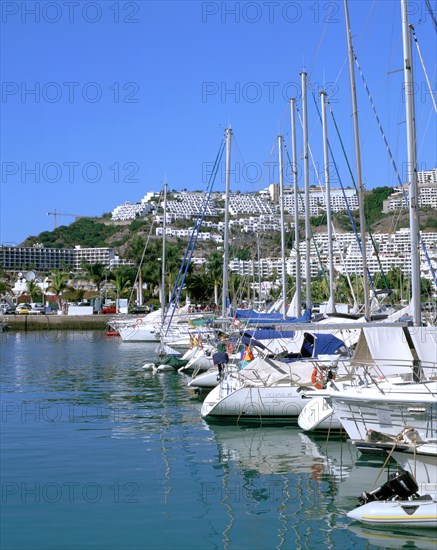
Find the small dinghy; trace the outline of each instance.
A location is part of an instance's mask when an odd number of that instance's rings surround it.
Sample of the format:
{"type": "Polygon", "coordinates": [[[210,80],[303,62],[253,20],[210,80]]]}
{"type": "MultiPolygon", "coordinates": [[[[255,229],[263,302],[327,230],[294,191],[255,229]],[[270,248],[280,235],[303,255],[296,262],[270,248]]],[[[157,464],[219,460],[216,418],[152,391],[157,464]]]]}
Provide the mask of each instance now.
{"type": "Polygon", "coordinates": [[[382,526],[433,528],[437,528],[437,506],[436,493],[419,496],[417,482],[408,471],[397,474],[393,474],[385,484],[370,493],[365,492],[358,498],[360,505],[355,509],[346,514],[352,519],[368,524],[382,526]]]}
{"type": "Polygon", "coordinates": [[[307,432],[322,431],[339,430],[343,427],[335,415],[333,410],[324,397],[318,396],[312,398],[304,407],[298,417],[298,424],[301,429],[307,432]]]}

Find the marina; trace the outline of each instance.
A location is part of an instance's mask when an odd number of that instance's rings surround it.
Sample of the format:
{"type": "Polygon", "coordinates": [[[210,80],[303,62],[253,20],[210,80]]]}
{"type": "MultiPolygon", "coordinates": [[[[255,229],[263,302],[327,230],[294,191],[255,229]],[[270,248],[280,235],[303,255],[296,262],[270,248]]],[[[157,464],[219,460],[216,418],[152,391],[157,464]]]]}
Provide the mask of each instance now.
{"type": "MultiPolygon", "coordinates": [[[[72,145],[83,135],[83,152],[99,141],[116,183],[162,184],[161,193],[148,189],[140,203],[127,201],[99,217],[65,213],[79,208],[50,207],[55,229],[31,235],[19,245],[13,240],[0,245],[1,410],[0,427],[0,548],[6,550],[206,550],[437,548],[437,251],[435,210],[437,169],[428,167],[437,105],[426,68],[431,49],[425,25],[437,25],[432,6],[426,1],[426,19],[406,0],[368,6],[356,3],[344,1],[323,6],[341,8],[343,21],[319,16],[295,26],[296,34],[270,17],[262,33],[227,26],[233,55],[222,37],[230,2],[221,2],[221,18],[207,28],[186,19],[193,3],[144,3],[147,13],[161,13],[161,24],[141,25],[141,40],[132,51],[131,32],[121,26],[117,41],[102,24],[106,40],[123,44],[131,62],[133,51],[157,50],[152,57],[141,57],[141,70],[153,83],[138,110],[120,103],[120,77],[111,76],[114,106],[102,101],[102,122],[80,107],[82,121],[95,120],[96,136],[70,123],[72,145]],[[229,111],[228,92],[221,96],[228,114],[213,108],[211,94],[218,82],[202,81],[202,105],[182,100],[194,77],[230,79],[244,47],[248,51],[237,78],[271,78],[284,72],[296,76],[297,93],[285,94],[276,134],[271,135],[279,106],[255,107],[269,116],[268,126],[254,111],[251,99],[229,111]],[[107,152],[118,150],[112,140],[132,114],[131,129],[148,121],[148,148],[138,130],[120,151],[138,153],[147,168],[139,180],[121,179],[120,168],[141,172],[136,162],[108,159],[107,152]],[[251,175],[238,176],[247,141],[257,162],[271,151],[261,172],[264,188],[247,192],[251,175]],[[171,141],[191,110],[192,125],[175,148],[171,141]],[[380,85],[383,74],[397,81],[397,115],[392,91],[380,85]],[[338,92],[314,80],[323,65],[323,80],[337,76],[338,92]],[[172,180],[202,187],[193,192],[169,187],[166,169],[172,180]],[[263,68],[271,44],[280,45],[278,60],[263,68]],[[372,117],[382,138],[385,160],[376,151],[372,117]],[[57,216],[76,218],[70,226],[57,226],[57,216]],[[178,46],[160,40],[164,26],[178,46]],[[365,79],[359,60],[372,66],[365,79]],[[246,134],[239,131],[240,115],[246,120],[246,134]],[[164,87],[167,73],[173,74],[172,86],[164,87]],[[425,77],[427,98],[418,84],[425,77]],[[364,88],[357,91],[356,76],[362,79],[364,88]],[[210,139],[222,135],[216,150],[210,139]],[[308,56],[296,71],[299,55],[308,56]],[[370,101],[363,113],[362,94],[370,101]],[[342,31],[327,25],[342,22],[342,31]],[[346,29],[346,44],[337,39],[346,29]],[[427,46],[425,61],[419,41],[427,46]],[[150,102],[152,89],[160,95],[150,102]]],[[[86,200],[105,208],[106,199],[121,200],[100,170],[107,187],[97,200],[87,179],[86,200]]],[[[218,3],[203,2],[202,25],[219,11],[218,3]]],[[[37,173],[21,161],[21,184],[37,173]]],[[[18,174],[18,163],[8,162],[4,181],[18,174]]],[[[132,72],[121,89],[140,91],[132,72]]],[[[67,111],[63,106],[53,119],[67,127],[67,111]]],[[[96,47],[92,41],[79,58],[91,58],[96,47]]],[[[16,95],[11,82],[6,96],[16,95]]],[[[45,140],[33,139],[45,151],[45,140]]]]}
{"type": "MultiPolygon", "coordinates": [[[[188,388],[188,376],[175,372],[144,372],[142,364],[155,361],[155,344],[123,343],[119,338],[107,339],[101,331],[63,332],[43,338],[34,333],[11,332],[2,334],[2,407],[1,440],[2,487],[1,548],[49,549],[86,547],[95,549],[140,548],[290,548],[403,547],[430,548],[430,530],[407,530],[401,539],[397,530],[360,527],[345,514],[356,507],[358,494],[372,488],[386,457],[363,455],[343,438],[304,434],[294,422],[278,427],[259,423],[218,425],[205,422],[200,416],[201,400],[188,388]]],[[[397,468],[394,460],[388,464],[378,482],[397,468]]]]}

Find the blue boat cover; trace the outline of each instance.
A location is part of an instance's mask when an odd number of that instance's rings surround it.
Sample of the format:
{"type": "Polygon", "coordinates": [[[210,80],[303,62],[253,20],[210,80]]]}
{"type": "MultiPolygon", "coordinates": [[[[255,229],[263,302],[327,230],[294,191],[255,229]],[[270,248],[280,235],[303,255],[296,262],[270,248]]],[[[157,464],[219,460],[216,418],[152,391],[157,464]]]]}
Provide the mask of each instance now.
{"type": "MultiPolygon", "coordinates": [[[[335,354],[345,345],[342,340],[331,334],[317,334],[306,333],[307,337],[304,340],[301,351],[302,355],[306,357],[315,357],[324,354],[335,354]]],[[[294,337],[294,331],[278,331],[271,329],[259,329],[252,331],[248,330],[244,332],[242,339],[242,343],[246,345],[251,345],[263,349],[267,349],[261,340],[271,340],[277,338],[281,338],[285,339],[294,337]]]]}
{"type": "Polygon", "coordinates": [[[306,309],[301,317],[289,317],[284,320],[282,314],[278,313],[263,313],[257,312],[252,309],[237,309],[233,312],[237,320],[238,319],[243,320],[249,323],[269,322],[272,323],[288,323],[309,322],[311,318],[311,309],[306,309]]]}

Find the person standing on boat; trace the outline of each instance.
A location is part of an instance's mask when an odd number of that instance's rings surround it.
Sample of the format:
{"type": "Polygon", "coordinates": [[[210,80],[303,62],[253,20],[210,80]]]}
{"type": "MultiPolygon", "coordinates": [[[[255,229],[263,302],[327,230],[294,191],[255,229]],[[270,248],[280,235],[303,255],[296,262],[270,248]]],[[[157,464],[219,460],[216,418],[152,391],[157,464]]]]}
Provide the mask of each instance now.
{"type": "Polygon", "coordinates": [[[227,365],[229,361],[229,357],[226,351],[226,345],[224,336],[222,334],[221,341],[217,346],[217,352],[213,354],[212,359],[213,357],[213,362],[214,366],[217,366],[218,370],[218,375],[217,380],[219,381],[221,380],[225,365],[227,365]]]}

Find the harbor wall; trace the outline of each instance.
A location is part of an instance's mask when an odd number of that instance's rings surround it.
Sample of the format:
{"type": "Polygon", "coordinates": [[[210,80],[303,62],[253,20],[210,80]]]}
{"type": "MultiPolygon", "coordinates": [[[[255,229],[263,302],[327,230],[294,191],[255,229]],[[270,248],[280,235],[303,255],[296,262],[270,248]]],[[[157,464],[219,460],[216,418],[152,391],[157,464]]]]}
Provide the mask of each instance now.
{"type": "Polygon", "coordinates": [[[105,329],[109,318],[105,315],[14,315],[0,316],[0,321],[6,324],[9,331],[33,331],[56,330],[94,330],[105,329]]]}

